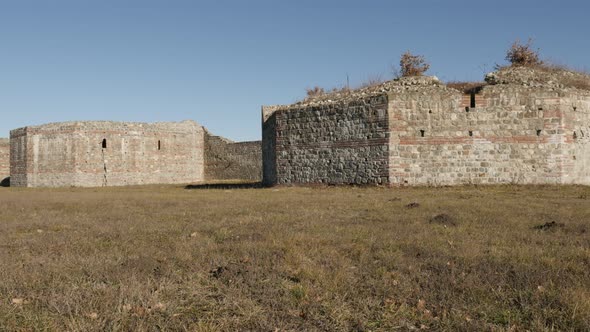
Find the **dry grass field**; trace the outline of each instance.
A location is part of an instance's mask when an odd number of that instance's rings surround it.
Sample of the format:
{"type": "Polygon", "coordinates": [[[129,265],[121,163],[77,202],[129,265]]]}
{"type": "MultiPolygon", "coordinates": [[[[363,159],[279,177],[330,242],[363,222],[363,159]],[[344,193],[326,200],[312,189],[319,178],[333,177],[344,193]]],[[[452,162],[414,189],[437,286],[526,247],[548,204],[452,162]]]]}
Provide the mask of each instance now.
{"type": "Polygon", "coordinates": [[[185,331],[240,331],[390,331],[394,330],[471,331],[525,331],[590,330],[590,188],[573,186],[517,186],[395,189],[344,187],[247,189],[187,189],[176,186],[151,186],[147,187],[84,189],[32,189],[0,188],[0,330],[5,331],[185,331]]]}

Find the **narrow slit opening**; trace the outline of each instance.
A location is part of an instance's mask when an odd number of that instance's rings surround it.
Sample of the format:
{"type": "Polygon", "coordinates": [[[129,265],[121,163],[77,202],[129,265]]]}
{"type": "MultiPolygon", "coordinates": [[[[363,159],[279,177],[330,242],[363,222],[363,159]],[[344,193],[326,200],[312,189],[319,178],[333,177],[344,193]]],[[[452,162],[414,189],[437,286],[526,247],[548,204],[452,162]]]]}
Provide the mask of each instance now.
{"type": "Polygon", "coordinates": [[[102,148],[102,149],[106,149],[107,147],[107,143],[106,139],[103,139],[101,144],[102,148]]]}
{"type": "Polygon", "coordinates": [[[162,141],[158,140],[158,147],[157,145],[158,150],[161,150],[161,142],[162,141]]]}
{"type": "Polygon", "coordinates": [[[475,92],[471,92],[470,95],[470,106],[471,108],[475,108],[476,106],[476,101],[475,92]]]}
{"type": "Polygon", "coordinates": [[[425,136],[425,130],[420,130],[420,136],[423,137],[425,136]]]}

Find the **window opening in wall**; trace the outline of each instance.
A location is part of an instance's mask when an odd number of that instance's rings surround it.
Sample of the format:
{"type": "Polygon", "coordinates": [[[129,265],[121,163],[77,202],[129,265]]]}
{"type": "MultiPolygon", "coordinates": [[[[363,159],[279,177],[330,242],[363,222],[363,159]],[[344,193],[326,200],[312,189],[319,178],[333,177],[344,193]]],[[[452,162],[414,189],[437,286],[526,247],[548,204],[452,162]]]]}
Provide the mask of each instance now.
{"type": "Polygon", "coordinates": [[[430,111],[427,113],[432,114],[432,110],[428,110],[430,111]]]}
{"type": "Polygon", "coordinates": [[[465,111],[468,113],[470,109],[470,107],[465,107],[465,111]]]}
{"type": "Polygon", "coordinates": [[[105,149],[107,148],[107,143],[106,139],[103,139],[102,142],[102,148],[105,149]]]}
{"type": "Polygon", "coordinates": [[[476,106],[475,92],[471,92],[470,97],[470,106],[471,108],[475,108],[476,106]]]}
{"type": "Polygon", "coordinates": [[[425,130],[420,130],[420,136],[423,137],[425,136],[425,130]]]}
{"type": "Polygon", "coordinates": [[[577,139],[577,134],[574,130],[573,135],[573,139],[577,139]]]}
{"type": "Polygon", "coordinates": [[[539,136],[540,136],[542,131],[538,129],[537,131],[536,129],[536,135],[539,136]]]}
{"type": "Polygon", "coordinates": [[[470,137],[473,136],[473,131],[470,131],[468,132],[470,137]]]}
{"type": "Polygon", "coordinates": [[[542,111],[543,109],[544,108],[540,107],[539,106],[538,111],[542,111]]]}
{"type": "Polygon", "coordinates": [[[162,141],[158,140],[158,150],[161,150],[161,142],[162,141]]]}

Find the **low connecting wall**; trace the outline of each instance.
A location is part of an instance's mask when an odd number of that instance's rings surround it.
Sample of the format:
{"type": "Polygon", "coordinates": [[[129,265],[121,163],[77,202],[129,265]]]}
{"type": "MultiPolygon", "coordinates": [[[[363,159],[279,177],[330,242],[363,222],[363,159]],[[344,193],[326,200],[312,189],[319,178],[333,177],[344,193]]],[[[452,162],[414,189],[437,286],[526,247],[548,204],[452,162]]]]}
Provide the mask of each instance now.
{"type": "Polygon", "coordinates": [[[9,139],[0,138],[0,186],[8,186],[9,182],[10,172],[10,143],[9,139]]]}
{"type": "Polygon", "coordinates": [[[261,141],[238,142],[234,142],[219,136],[215,136],[205,133],[205,180],[238,180],[261,181],[262,177],[262,166],[261,145],[261,141]]]}

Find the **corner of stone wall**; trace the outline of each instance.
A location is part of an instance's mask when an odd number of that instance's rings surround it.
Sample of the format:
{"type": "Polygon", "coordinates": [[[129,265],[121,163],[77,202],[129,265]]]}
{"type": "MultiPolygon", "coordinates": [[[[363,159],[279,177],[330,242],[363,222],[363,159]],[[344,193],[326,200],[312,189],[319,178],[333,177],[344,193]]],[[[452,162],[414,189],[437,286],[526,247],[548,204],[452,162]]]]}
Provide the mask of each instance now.
{"type": "Polygon", "coordinates": [[[277,172],[276,165],[276,112],[282,107],[278,105],[271,106],[262,106],[262,170],[263,168],[262,181],[263,185],[268,186],[276,185],[277,180],[276,176],[277,172]]]}

